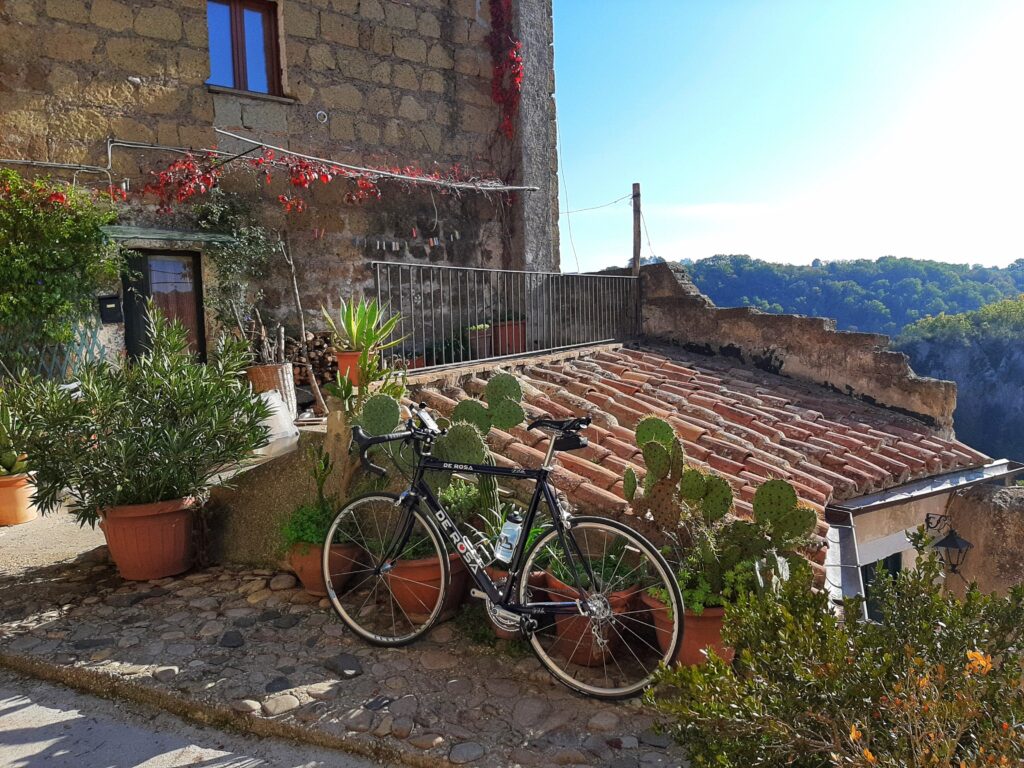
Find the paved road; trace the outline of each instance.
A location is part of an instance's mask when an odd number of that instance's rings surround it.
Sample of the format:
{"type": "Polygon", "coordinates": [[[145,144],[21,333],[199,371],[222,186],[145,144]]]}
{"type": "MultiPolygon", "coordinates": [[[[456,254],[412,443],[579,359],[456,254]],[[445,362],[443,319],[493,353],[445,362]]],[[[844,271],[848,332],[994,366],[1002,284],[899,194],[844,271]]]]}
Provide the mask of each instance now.
{"type": "Polygon", "coordinates": [[[7,575],[18,573],[26,569],[50,565],[72,559],[89,550],[106,543],[100,528],[80,527],[73,516],[62,510],[16,526],[0,527],[0,573],[7,575]]]}
{"type": "Polygon", "coordinates": [[[62,687],[23,678],[0,669],[0,768],[231,768],[370,768],[373,764],[340,752],[296,746],[286,742],[248,737],[190,725],[167,713],[134,707],[80,694],[62,687]]]}

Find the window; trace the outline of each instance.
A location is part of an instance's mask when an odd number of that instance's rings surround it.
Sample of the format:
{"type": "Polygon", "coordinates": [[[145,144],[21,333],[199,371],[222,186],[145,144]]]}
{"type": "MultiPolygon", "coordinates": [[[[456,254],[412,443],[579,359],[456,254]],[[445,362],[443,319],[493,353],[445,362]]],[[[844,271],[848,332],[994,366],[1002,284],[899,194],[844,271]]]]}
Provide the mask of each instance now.
{"type": "Polygon", "coordinates": [[[872,585],[876,577],[879,564],[884,572],[893,577],[897,576],[902,569],[903,552],[897,552],[876,562],[861,566],[861,571],[866,597],[868,617],[876,622],[881,620],[877,603],[872,593],[872,585]]]}
{"type": "Polygon", "coordinates": [[[207,84],[281,96],[280,74],[275,3],[258,0],[212,0],[207,3],[209,44],[211,71],[207,84]]]}
{"type": "Polygon", "coordinates": [[[179,321],[187,330],[190,349],[202,359],[205,355],[205,340],[200,261],[199,253],[175,251],[138,251],[128,262],[129,272],[123,279],[124,297],[125,342],[127,350],[133,357],[141,354],[148,342],[147,334],[146,303],[148,298],[169,319],[179,321]]]}

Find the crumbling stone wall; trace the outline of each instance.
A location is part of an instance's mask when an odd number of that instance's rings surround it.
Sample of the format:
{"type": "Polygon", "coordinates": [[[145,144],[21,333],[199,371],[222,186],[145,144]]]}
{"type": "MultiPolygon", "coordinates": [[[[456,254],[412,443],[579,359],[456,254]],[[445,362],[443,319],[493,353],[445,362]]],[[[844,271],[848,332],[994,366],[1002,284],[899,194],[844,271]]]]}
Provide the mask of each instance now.
{"type": "Polygon", "coordinates": [[[962,594],[965,582],[976,581],[983,591],[1004,594],[1013,586],[1024,583],[1024,568],[1021,563],[1024,550],[1024,487],[1007,487],[992,485],[978,485],[953,495],[947,510],[953,527],[959,535],[973,544],[974,548],[968,552],[961,570],[964,580],[953,577],[947,579],[947,587],[962,594]]]}
{"type": "Polygon", "coordinates": [[[693,352],[734,357],[770,371],[823,385],[847,395],[921,419],[945,437],[951,437],[956,396],[955,383],[917,376],[909,366],[907,355],[887,350],[888,339],[885,335],[836,331],[834,321],[822,318],[767,314],[752,308],[719,308],[699,292],[680,267],[663,263],[642,267],[642,332],[647,336],[685,346],[693,352]]]}
{"type": "MultiPolygon", "coordinates": [[[[308,191],[309,210],[285,216],[276,196],[291,191],[283,178],[266,188],[250,173],[225,177],[224,186],[250,196],[263,220],[285,232],[300,269],[299,286],[314,324],[319,304],[336,304],[338,293],[369,286],[371,259],[511,268],[556,269],[557,188],[552,179],[555,165],[551,0],[520,0],[515,4],[528,74],[514,142],[498,134],[499,109],[491,100],[490,8],[486,0],[287,0],[278,3],[284,97],[240,93],[204,85],[210,71],[205,1],[120,3],[116,0],[10,0],[0,4],[0,157],[106,166],[108,137],[178,147],[241,149],[248,148],[213,132],[217,126],[309,154],[360,165],[415,166],[428,171],[459,166],[468,172],[543,188],[509,198],[466,193],[459,195],[383,183],[381,200],[354,206],[343,203],[344,182],[308,191]],[[441,235],[439,244],[426,244],[426,238],[441,235]]],[[[151,171],[166,166],[175,156],[162,151],[116,146],[111,154],[113,180],[139,190],[151,171]]],[[[280,264],[268,282],[267,301],[292,322],[289,279],[280,264]]],[[[77,180],[106,188],[106,176],[81,173],[77,180]]],[[[20,168],[59,175],[62,171],[20,168]]]]}

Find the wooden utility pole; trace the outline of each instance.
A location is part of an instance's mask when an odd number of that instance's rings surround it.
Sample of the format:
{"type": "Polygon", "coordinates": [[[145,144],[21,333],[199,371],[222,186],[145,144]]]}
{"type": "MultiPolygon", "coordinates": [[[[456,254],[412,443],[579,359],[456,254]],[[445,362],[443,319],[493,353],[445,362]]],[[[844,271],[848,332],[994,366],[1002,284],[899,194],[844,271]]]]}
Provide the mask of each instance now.
{"type": "Polygon", "coordinates": [[[639,183],[633,183],[632,188],[633,218],[633,245],[632,272],[633,276],[638,276],[640,267],[641,241],[641,196],[639,183]]]}

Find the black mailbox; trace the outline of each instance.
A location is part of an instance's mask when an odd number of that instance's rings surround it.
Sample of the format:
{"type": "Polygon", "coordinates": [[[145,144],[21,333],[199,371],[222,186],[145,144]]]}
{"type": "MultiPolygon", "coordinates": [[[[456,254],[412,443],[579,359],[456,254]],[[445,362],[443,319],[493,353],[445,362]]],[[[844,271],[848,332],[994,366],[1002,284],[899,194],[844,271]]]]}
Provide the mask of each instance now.
{"type": "Polygon", "coordinates": [[[98,296],[98,302],[101,321],[104,323],[118,323],[123,322],[123,313],[121,299],[119,295],[98,296]]]}

